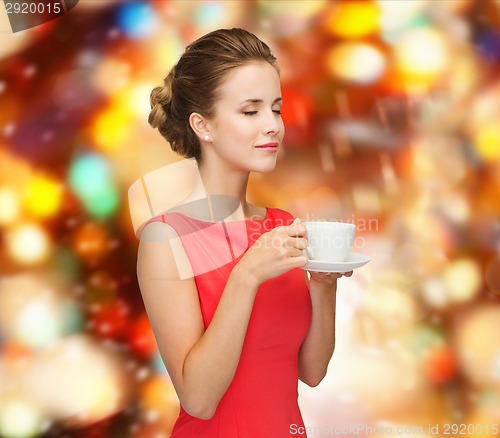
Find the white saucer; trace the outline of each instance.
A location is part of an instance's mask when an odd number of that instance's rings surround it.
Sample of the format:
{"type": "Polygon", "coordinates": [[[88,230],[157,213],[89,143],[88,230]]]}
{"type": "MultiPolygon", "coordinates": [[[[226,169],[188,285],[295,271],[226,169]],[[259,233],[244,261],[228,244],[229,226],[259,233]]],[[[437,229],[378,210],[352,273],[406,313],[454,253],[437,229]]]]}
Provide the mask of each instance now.
{"type": "Polygon", "coordinates": [[[323,261],[309,260],[307,264],[301,267],[302,269],[310,271],[319,272],[347,272],[360,267],[366,264],[371,261],[371,257],[365,254],[352,252],[347,257],[346,261],[342,262],[331,262],[323,261]]]}

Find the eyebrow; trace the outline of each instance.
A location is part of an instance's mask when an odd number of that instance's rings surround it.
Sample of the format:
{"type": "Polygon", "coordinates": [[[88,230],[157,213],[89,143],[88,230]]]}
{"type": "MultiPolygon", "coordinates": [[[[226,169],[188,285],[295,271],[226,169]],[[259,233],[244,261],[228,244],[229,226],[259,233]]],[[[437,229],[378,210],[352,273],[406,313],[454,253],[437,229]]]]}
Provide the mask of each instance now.
{"type": "MultiPolygon", "coordinates": [[[[248,99],[240,103],[240,105],[248,102],[253,103],[261,103],[264,101],[261,99],[248,99]]],[[[282,102],[282,97],[277,97],[273,102],[273,104],[278,102],[282,102]]]]}

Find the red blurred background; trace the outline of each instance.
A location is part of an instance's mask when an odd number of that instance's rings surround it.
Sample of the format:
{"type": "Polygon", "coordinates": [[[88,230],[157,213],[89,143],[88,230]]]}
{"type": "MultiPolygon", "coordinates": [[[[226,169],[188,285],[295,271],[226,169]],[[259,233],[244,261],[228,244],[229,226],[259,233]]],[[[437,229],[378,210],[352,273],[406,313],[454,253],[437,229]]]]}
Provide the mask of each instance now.
{"type": "Polygon", "coordinates": [[[356,250],[370,255],[373,261],[339,283],[336,351],[325,380],[315,389],[300,385],[300,403],[309,435],[372,435],[368,427],[378,427],[377,435],[436,436],[455,423],[470,436],[497,436],[500,411],[500,0],[328,1],[80,1],[67,15],[22,32],[0,34],[0,339],[0,437],[168,437],[179,404],[159,355],[144,311],[135,274],[137,242],[130,219],[127,190],[142,175],[179,160],[159,134],[147,125],[150,89],[158,85],[189,42],[218,27],[245,27],[270,44],[281,66],[286,136],[275,172],[251,177],[250,195],[254,203],[283,208],[302,218],[350,220],[357,225],[356,250]]]}

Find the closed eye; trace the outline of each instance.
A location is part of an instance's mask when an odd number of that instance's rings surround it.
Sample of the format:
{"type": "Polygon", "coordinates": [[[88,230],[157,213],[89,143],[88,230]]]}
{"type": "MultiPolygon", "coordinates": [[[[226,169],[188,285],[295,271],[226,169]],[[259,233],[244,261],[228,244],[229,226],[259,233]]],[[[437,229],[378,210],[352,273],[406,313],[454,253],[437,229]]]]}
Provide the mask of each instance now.
{"type": "MultiPolygon", "coordinates": [[[[257,111],[247,111],[243,113],[244,115],[249,116],[256,115],[257,113],[257,111]]],[[[273,110],[273,114],[274,113],[278,115],[281,115],[281,110],[273,110]]]]}

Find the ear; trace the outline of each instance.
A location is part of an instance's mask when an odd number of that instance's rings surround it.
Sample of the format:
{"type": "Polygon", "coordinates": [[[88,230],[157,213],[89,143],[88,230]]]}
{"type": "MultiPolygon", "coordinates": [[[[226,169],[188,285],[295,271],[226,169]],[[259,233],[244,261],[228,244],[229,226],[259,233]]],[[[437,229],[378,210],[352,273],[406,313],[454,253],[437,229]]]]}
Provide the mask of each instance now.
{"type": "Polygon", "coordinates": [[[198,113],[194,112],[189,115],[189,122],[191,127],[201,142],[202,141],[207,141],[207,138],[210,138],[210,132],[207,121],[203,116],[198,113]]]}

